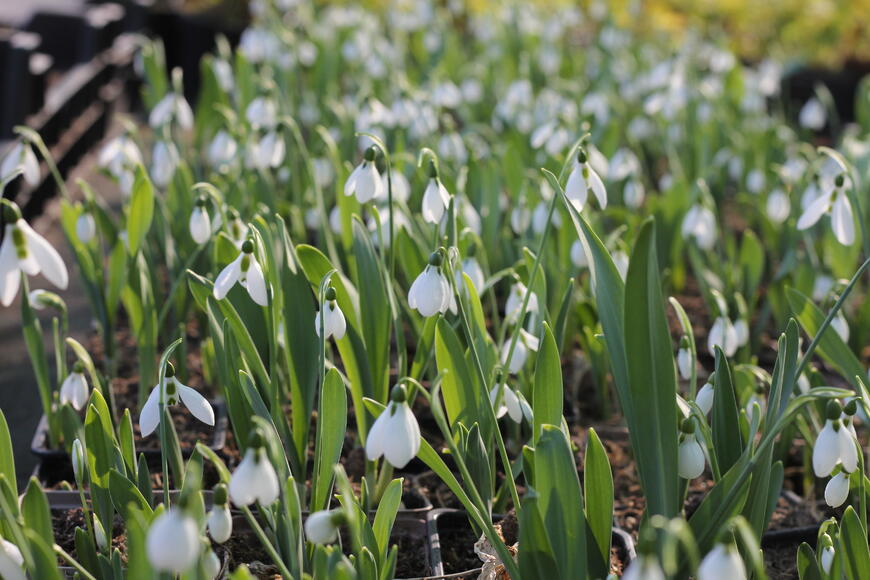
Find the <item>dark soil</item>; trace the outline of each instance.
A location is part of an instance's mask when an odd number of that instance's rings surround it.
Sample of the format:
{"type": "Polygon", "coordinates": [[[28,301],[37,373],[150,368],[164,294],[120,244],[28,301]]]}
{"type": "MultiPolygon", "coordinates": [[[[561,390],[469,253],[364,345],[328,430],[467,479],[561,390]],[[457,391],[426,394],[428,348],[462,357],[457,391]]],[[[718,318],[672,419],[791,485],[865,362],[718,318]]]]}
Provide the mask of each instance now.
{"type": "Polygon", "coordinates": [[[428,544],[422,532],[425,530],[425,523],[421,520],[419,529],[420,533],[415,533],[410,530],[400,528],[398,521],[391,536],[390,543],[398,546],[398,556],[395,574],[395,578],[410,578],[423,577],[431,574],[431,570],[428,557],[428,544]]]}
{"type": "Polygon", "coordinates": [[[763,552],[765,569],[769,578],[776,579],[798,578],[797,563],[796,563],[799,544],[781,544],[764,548],[763,552]]]}
{"type": "MultiPolygon", "coordinates": [[[[85,528],[86,526],[81,508],[57,510],[51,511],[52,526],[56,542],[60,547],[74,558],[77,557],[75,546],[75,530],[80,527],[85,528]]],[[[120,549],[122,562],[126,563],[126,535],[122,519],[116,515],[113,525],[111,543],[112,549],[120,549]]],[[[68,565],[64,560],[58,559],[59,565],[68,565]]]]}

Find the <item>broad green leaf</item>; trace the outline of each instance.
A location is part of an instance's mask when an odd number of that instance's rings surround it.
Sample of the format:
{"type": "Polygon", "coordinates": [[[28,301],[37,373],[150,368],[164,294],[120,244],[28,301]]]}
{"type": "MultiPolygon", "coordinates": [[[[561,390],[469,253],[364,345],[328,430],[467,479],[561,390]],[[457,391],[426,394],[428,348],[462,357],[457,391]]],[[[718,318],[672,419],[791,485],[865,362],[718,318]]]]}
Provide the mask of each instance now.
{"type": "MultiPolygon", "coordinates": [[[[7,479],[13,486],[17,485],[14,455],[9,428],[4,413],[0,409],[0,472],[6,475],[7,479]]],[[[15,496],[17,496],[17,487],[13,491],[15,496]]]]}
{"type": "Polygon", "coordinates": [[[31,572],[31,577],[43,580],[61,580],[61,577],[56,557],[52,549],[53,539],[47,541],[34,529],[27,527],[24,531],[30,546],[30,550],[34,560],[35,567],[31,572]]]}
{"type": "Polygon", "coordinates": [[[822,572],[817,560],[815,553],[811,546],[804,541],[799,547],[797,557],[797,569],[800,580],[822,580],[822,572]]]}
{"type": "Polygon", "coordinates": [[[320,412],[318,416],[316,442],[315,469],[313,475],[313,494],[311,508],[311,512],[327,509],[333,486],[333,467],[339,460],[344,440],[347,418],[347,399],[345,386],[337,369],[333,368],[326,374],[320,400],[320,412]]]}
{"type": "Polygon", "coordinates": [[[23,516],[26,527],[34,532],[48,545],[52,545],[54,541],[51,518],[48,501],[38,481],[35,477],[31,477],[21,501],[21,512],[23,516]]]}
{"type": "Polygon", "coordinates": [[[740,433],[738,408],[736,394],[729,364],[721,348],[715,346],[715,377],[714,401],[712,411],[712,418],[713,446],[718,460],[718,464],[722,473],[726,472],[736,463],[743,451],[743,444],[740,433]]]}
{"type": "Polygon", "coordinates": [[[867,534],[863,528],[858,516],[853,507],[849,505],[846,509],[841,521],[840,540],[841,547],[838,551],[844,564],[844,570],[846,577],[855,579],[864,578],[870,578],[870,551],[867,534]]]}
{"type": "Polygon", "coordinates": [[[537,357],[532,400],[534,422],[533,437],[533,442],[537,441],[543,425],[560,425],[563,412],[563,402],[564,394],[561,361],[558,347],[548,324],[544,323],[543,337],[537,357]]]}
{"type": "Polygon", "coordinates": [[[129,213],[127,217],[127,235],[129,252],[131,256],[136,255],[151,226],[154,213],[154,192],[152,184],[145,168],[141,164],[137,166],[131,196],[129,213]]]}
{"type": "MultiPolygon", "coordinates": [[[[550,536],[550,530],[544,521],[538,504],[540,500],[531,492],[522,499],[522,510],[519,516],[520,525],[518,558],[520,571],[523,578],[563,578],[554,549],[553,543],[550,536]]],[[[577,578],[586,578],[585,573],[577,578]]]]}
{"type": "Polygon", "coordinates": [[[115,469],[111,469],[109,473],[109,488],[113,504],[116,510],[121,514],[125,521],[130,519],[130,509],[138,509],[150,519],[152,511],[150,506],[134,483],[115,469]]]}
{"type": "Polygon", "coordinates": [[[378,560],[382,560],[386,557],[389,546],[389,542],[390,536],[396,516],[397,511],[401,503],[403,487],[403,480],[400,478],[392,481],[388,486],[381,499],[373,522],[372,529],[379,549],[378,556],[378,560]]]}
{"type": "Polygon", "coordinates": [[[465,350],[461,344],[455,332],[445,319],[441,318],[437,324],[435,336],[435,348],[438,371],[443,374],[442,383],[442,391],[446,410],[452,427],[458,421],[466,425],[482,422],[479,404],[488,404],[488,397],[480,393],[465,358],[465,350]]]}
{"type": "Polygon", "coordinates": [[[593,577],[605,578],[610,571],[610,553],[612,537],[613,506],[614,500],[613,478],[606,450],[594,429],[590,428],[588,432],[584,468],[584,483],[586,519],[588,524],[587,547],[590,571],[593,577]]]}

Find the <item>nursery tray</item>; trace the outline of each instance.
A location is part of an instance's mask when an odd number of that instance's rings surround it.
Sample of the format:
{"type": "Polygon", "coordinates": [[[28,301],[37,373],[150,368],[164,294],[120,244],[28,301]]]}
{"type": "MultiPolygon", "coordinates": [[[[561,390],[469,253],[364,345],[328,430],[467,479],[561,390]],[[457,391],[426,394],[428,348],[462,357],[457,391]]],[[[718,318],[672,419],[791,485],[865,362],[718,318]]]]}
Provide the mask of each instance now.
{"type": "MultiPolygon", "coordinates": [[[[429,538],[430,557],[432,574],[431,580],[464,578],[469,579],[476,578],[482,570],[482,566],[457,572],[446,573],[444,564],[439,527],[448,523],[458,527],[467,527],[468,518],[465,511],[447,508],[439,508],[431,511],[427,516],[427,523],[429,538]]],[[[634,543],[630,535],[622,529],[614,527],[612,531],[612,541],[624,566],[627,567],[636,557],[636,553],[634,543]]],[[[502,516],[496,515],[494,519],[499,520],[502,516]]]]}

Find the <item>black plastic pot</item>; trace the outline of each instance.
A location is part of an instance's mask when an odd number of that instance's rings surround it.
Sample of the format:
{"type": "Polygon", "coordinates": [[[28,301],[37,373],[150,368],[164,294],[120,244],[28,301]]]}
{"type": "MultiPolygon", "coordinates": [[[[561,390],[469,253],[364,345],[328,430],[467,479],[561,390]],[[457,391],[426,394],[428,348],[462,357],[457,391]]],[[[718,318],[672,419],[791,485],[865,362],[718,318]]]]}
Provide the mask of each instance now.
{"type": "MultiPolygon", "coordinates": [[[[483,568],[474,568],[469,570],[446,572],[445,563],[442,557],[442,535],[446,535],[451,530],[467,530],[469,526],[466,512],[454,509],[442,508],[432,510],[427,516],[429,539],[432,580],[455,578],[476,578],[483,568]]],[[[630,535],[622,529],[614,527],[612,531],[612,541],[626,568],[636,557],[636,553],[634,543],[630,535]]],[[[495,516],[497,520],[500,516],[495,516]]]]}

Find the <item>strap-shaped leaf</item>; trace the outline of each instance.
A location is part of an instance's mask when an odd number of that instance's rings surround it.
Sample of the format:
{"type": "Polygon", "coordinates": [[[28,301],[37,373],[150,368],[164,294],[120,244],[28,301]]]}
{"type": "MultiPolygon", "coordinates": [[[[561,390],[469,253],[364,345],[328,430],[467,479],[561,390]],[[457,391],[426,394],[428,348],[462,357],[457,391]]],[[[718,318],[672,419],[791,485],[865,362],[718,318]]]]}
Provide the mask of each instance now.
{"type": "Polygon", "coordinates": [[[586,521],[588,525],[587,552],[589,559],[589,570],[592,577],[603,578],[608,575],[610,568],[610,555],[612,536],[612,520],[614,497],[613,478],[606,450],[594,429],[590,428],[587,435],[584,469],[584,482],[586,521]]]}
{"type": "Polygon", "coordinates": [[[560,425],[563,412],[563,400],[564,396],[560,352],[548,323],[543,324],[544,331],[535,369],[534,386],[532,400],[534,421],[533,442],[537,441],[543,425],[560,425]]]}

